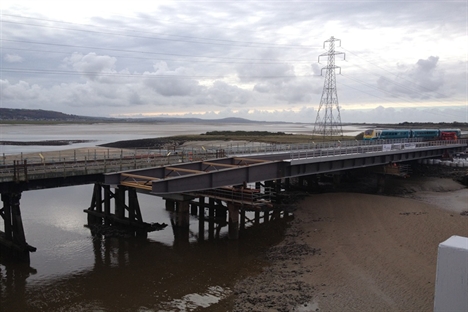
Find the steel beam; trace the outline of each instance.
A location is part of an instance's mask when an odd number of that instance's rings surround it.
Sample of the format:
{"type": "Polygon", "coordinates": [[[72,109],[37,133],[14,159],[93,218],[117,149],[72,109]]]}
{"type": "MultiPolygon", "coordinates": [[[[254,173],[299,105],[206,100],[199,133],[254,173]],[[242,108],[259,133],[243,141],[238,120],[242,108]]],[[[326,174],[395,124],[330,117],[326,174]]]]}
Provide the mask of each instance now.
{"type": "MultiPolygon", "coordinates": [[[[240,158],[236,157],[218,159],[154,168],[129,171],[121,173],[109,174],[105,176],[105,184],[122,185],[123,176],[144,176],[147,182],[145,188],[155,195],[159,195],[190,192],[248,183],[331,172],[383,165],[393,162],[401,162],[433,157],[439,157],[447,151],[461,151],[466,148],[466,144],[445,145],[414,147],[398,150],[384,151],[376,149],[372,146],[373,150],[369,151],[363,147],[359,150],[353,147],[353,149],[331,149],[300,152],[295,159],[291,159],[291,154],[266,154],[240,158]]],[[[134,187],[138,187],[141,183],[135,183],[134,187]]]]}

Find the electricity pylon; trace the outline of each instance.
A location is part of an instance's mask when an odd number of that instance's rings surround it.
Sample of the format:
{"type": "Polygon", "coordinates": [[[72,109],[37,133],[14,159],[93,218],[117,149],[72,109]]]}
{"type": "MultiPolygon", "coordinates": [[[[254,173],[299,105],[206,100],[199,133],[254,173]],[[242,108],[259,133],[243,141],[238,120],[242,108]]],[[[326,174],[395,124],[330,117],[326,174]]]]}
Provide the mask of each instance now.
{"type": "Polygon", "coordinates": [[[338,68],[341,75],[341,67],[335,65],[335,55],[343,54],[345,59],[345,52],[335,52],[335,41],[339,41],[341,46],[341,40],[337,39],[332,36],[332,37],[324,42],[323,46],[325,49],[325,43],[329,43],[329,51],[318,56],[318,60],[320,63],[320,56],[328,56],[328,62],[326,67],[322,68],[321,75],[326,68],[326,72],[323,90],[319,107],[317,114],[313,132],[315,134],[323,135],[323,138],[335,136],[342,136],[343,134],[336,85],[336,78],[335,69],[338,68]],[[322,112],[323,117],[320,116],[322,112]]]}

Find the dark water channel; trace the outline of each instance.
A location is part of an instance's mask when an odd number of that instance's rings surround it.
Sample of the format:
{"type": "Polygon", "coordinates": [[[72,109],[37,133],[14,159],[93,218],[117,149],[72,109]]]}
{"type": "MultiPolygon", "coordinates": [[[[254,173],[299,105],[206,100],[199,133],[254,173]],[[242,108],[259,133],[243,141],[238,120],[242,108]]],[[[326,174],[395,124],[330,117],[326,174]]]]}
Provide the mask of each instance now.
{"type": "Polygon", "coordinates": [[[258,272],[267,264],[262,257],[268,247],[278,243],[282,239],[286,223],[285,219],[249,227],[237,241],[226,239],[227,227],[222,228],[218,239],[211,240],[204,232],[205,241],[198,241],[198,219],[191,215],[189,239],[175,240],[171,226],[169,212],[164,209],[164,202],[160,197],[138,194],[144,220],[148,222],[168,223],[167,227],[161,231],[149,233],[148,239],[93,237],[86,225],[87,215],[82,211],[90,206],[93,185],[80,186],[24,192],[21,199],[22,216],[28,243],[37,248],[37,252],[31,254],[31,264],[26,266],[0,261],[0,311],[221,311],[228,311],[233,287],[237,280],[258,272]]]}

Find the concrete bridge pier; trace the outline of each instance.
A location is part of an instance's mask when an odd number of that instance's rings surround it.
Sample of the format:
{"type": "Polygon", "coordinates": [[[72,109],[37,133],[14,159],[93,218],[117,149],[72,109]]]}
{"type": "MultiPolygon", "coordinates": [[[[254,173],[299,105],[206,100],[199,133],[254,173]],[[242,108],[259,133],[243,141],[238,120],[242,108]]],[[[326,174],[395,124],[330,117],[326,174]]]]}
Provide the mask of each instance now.
{"type": "Polygon", "coordinates": [[[5,232],[0,232],[0,250],[2,255],[9,259],[20,262],[29,263],[30,261],[30,252],[35,252],[36,248],[29,245],[26,240],[21,216],[20,205],[21,192],[13,192],[9,193],[1,193],[1,199],[3,203],[3,207],[0,211],[0,215],[4,221],[4,228],[5,232]]]}

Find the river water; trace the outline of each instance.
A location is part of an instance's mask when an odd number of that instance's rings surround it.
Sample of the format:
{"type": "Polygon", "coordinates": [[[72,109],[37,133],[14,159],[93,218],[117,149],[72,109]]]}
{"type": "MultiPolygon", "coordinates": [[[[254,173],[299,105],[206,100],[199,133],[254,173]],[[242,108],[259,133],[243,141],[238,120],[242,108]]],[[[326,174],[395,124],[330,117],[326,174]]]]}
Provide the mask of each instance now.
{"type": "MultiPolygon", "coordinates": [[[[189,239],[175,239],[170,225],[163,230],[150,233],[147,239],[93,237],[86,226],[87,216],[82,210],[90,207],[93,185],[76,186],[23,192],[20,203],[27,242],[38,249],[32,254],[30,265],[21,265],[0,260],[0,311],[226,311],[234,283],[239,279],[257,273],[266,263],[261,259],[266,249],[281,240],[286,223],[281,221],[248,228],[237,241],[227,240],[226,227],[221,229],[219,239],[197,240],[200,235],[208,237],[207,233],[199,234],[197,217],[191,217],[189,239]]],[[[251,130],[293,133],[306,133],[312,130],[311,125],[297,124],[196,124],[104,124],[82,125],[0,125],[0,141],[88,140],[92,142],[57,147],[0,145],[0,154],[17,154],[93,146],[114,141],[199,133],[217,130],[251,130]]],[[[170,213],[164,209],[164,202],[160,197],[138,194],[144,221],[170,224],[170,213]]],[[[5,230],[1,221],[0,230],[5,230]]]]}

